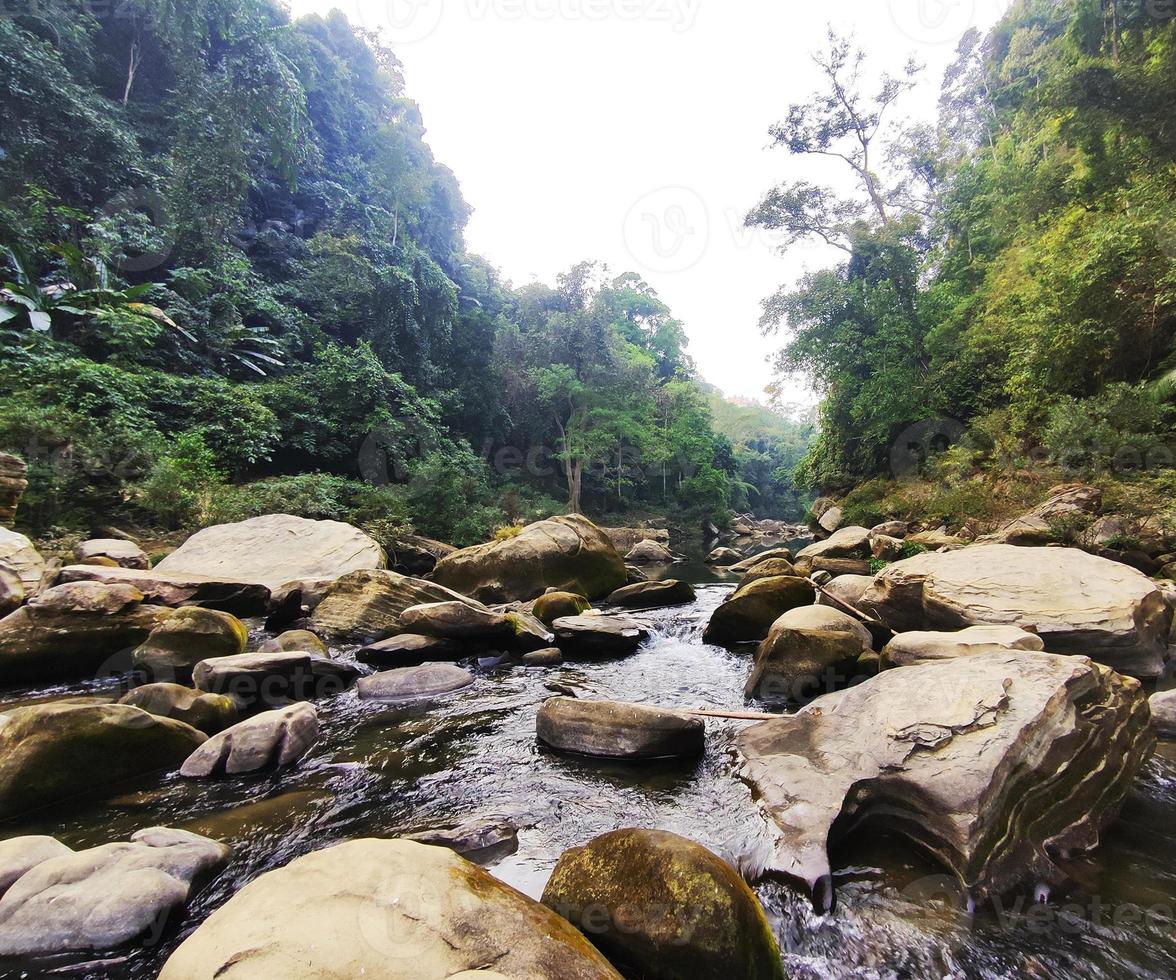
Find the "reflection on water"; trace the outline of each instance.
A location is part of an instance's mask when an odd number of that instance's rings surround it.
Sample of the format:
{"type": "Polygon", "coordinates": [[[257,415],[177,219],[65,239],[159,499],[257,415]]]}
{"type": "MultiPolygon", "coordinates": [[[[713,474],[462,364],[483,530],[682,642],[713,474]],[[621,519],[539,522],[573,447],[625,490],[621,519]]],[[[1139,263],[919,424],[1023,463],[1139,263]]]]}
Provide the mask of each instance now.
{"type": "MultiPolygon", "coordinates": [[[[521,826],[518,851],[491,866],[495,875],[537,898],[561,851],[603,832],[626,826],[658,827],[693,838],[733,860],[766,846],[771,837],[746,788],[734,775],[733,737],[747,723],[708,719],[708,752],[698,761],[632,766],[565,758],[540,749],[534,737],[535,712],[556,682],[590,695],[673,707],[747,709],[742,693],[750,657],[701,644],[701,627],[731,586],[704,583],[693,605],[638,614],[653,632],[650,642],[629,659],[545,668],[482,671],[473,686],[429,707],[390,707],[344,695],[320,704],[324,738],[295,770],[273,777],[187,782],[173,777],[124,787],[113,799],[44,812],[3,834],[52,833],[75,847],[125,839],[138,828],[161,824],[186,828],[230,842],[236,850],[230,867],[197,897],[179,925],[157,949],[120,951],[89,976],[152,977],[178,940],[251,878],[313,849],[359,836],[393,836],[475,816],[506,816],[521,826]]],[[[781,882],[757,886],[780,937],[788,975],[795,977],[1071,977],[1176,976],[1176,948],[1169,909],[1176,895],[1176,752],[1166,747],[1150,765],[1100,852],[1074,865],[1075,887],[1044,906],[1018,905],[973,916],[935,897],[940,872],[900,843],[878,838],[857,841],[837,853],[838,905],[832,916],[816,917],[806,899],[781,882]],[[1152,918],[1129,922],[1132,907],[1152,918]]],[[[673,566],[674,577],[709,578],[692,570],[673,566]]],[[[58,693],[90,693],[84,685],[53,689],[58,693]]]]}

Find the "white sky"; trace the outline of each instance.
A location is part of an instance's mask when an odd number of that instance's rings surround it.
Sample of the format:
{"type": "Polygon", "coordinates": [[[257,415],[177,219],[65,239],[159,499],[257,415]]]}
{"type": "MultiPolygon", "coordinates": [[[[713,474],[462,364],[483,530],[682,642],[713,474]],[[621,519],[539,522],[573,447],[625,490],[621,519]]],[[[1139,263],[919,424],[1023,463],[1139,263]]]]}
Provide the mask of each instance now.
{"type": "MultiPolygon", "coordinates": [[[[517,286],[536,279],[547,282],[580,259],[602,259],[615,274],[631,269],[643,275],[686,326],[700,374],[730,395],[760,397],[772,374],[765,359],[780,341],[759,335],[760,301],[783,283],[836,260],[840,252],[815,246],[800,247],[782,259],[763,233],[742,229],[742,217],[770,185],[795,177],[840,183],[843,175],[827,161],[803,164],[768,146],[767,128],[795,101],[805,101],[818,80],[808,55],[823,46],[827,24],[856,36],[876,69],[897,71],[911,54],[928,67],[922,85],[899,105],[902,113],[933,119],[941,76],[966,28],[993,24],[1009,0],[831,0],[825,3],[733,0],[289,0],[293,15],[339,8],[357,25],[380,28],[405,67],[407,94],[420,104],[434,155],[454,171],[474,212],[466,234],[470,249],[488,258],[517,286]]],[[[802,384],[789,391],[793,400],[812,400],[802,384]]]]}

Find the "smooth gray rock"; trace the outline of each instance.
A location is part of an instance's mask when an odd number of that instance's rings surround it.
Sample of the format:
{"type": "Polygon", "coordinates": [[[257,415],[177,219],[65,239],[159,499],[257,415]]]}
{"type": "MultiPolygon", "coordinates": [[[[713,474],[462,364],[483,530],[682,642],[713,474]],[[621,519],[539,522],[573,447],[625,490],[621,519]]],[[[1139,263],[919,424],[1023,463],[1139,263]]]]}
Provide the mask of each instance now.
{"type": "Polygon", "coordinates": [[[419,666],[386,671],[361,679],[357,685],[359,698],[369,700],[398,701],[423,700],[454,692],[472,684],[474,679],[470,672],[451,664],[430,663],[419,666]]]}
{"type": "Polygon", "coordinates": [[[674,554],[663,544],[650,540],[645,540],[637,543],[624,557],[624,562],[636,565],[653,564],[667,564],[672,563],[676,560],[674,554]]]}
{"type": "Polygon", "coordinates": [[[15,572],[22,582],[26,595],[32,595],[38,588],[48,566],[45,560],[36,549],[29,538],[24,535],[4,527],[0,527],[0,564],[15,572]]]}
{"type": "Polygon", "coordinates": [[[797,559],[838,558],[867,559],[870,555],[870,531],[864,527],[852,526],[837,530],[827,539],[811,544],[797,553],[797,559]]]}
{"type": "Polygon", "coordinates": [[[316,709],[310,703],[300,702],[285,708],[260,713],[227,729],[204,743],[185,761],[180,771],[182,776],[194,778],[282,769],[294,764],[317,743],[319,736],[319,721],[316,709]]]}
{"type": "Polygon", "coordinates": [[[700,718],[644,705],[610,701],[557,697],[545,701],[537,714],[537,737],[545,744],[559,750],[582,755],[632,760],[701,755],[705,748],[705,726],[700,718]]]}
{"type": "Polygon", "coordinates": [[[270,599],[270,589],[262,584],[238,581],[226,576],[217,577],[175,572],[161,572],[158,568],[147,570],[86,565],[70,565],[61,570],[58,577],[59,583],[84,582],[130,585],[142,593],[146,602],[159,606],[180,607],[195,606],[223,611],[240,617],[265,615],[270,599]]]}
{"type": "Polygon", "coordinates": [[[484,644],[505,643],[513,639],[514,629],[505,615],[490,610],[481,604],[473,605],[468,602],[456,601],[444,601],[413,606],[406,609],[400,614],[400,626],[406,632],[433,636],[459,641],[484,644]]]}
{"type": "Polygon", "coordinates": [[[705,562],[710,565],[727,566],[733,566],[742,561],[744,556],[739,552],[729,547],[720,547],[711,551],[706,557],[705,562]]]}
{"type": "Polygon", "coordinates": [[[883,667],[903,667],[940,660],[1013,650],[1030,651],[1044,651],[1044,643],[1040,637],[1014,626],[978,626],[952,632],[916,631],[897,634],[883,649],[880,662],[883,667]]]}
{"type": "Polygon", "coordinates": [[[150,561],[143,549],[133,542],[123,539],[102,538],[86,540],[77,545],[74,552],[77,563],[83,563],[98,558],[111,559],[121,568],[150,569],[150,561]]]}
{"type": "Polygon", "coordinates": [[[0,842],[0,897],[25,873],[44,861],[74,853],[73,849],[51,836],[34,835],[10,838],[0,842]]]}
{"type": "Polygon", "coordinates": [[[405,839],[432,846],[447,848],[472,860],[482,856],[502,857],[515,852],[518,847],[518,827],[511,821],[502,819],[473,817],[454,825],[433,828],[407,835],[405,839]]]}
{"type": "Polygon", "coordinates": [[[1158,734],[1165,739],[1176,739],[1176,689],[1153,694],[1149,700],[1150,709],[1158,734]]]}
{"type": "Polygon", "coordinates": [[[548,648],[523,654],[520,658],[520,663],[525,666],[557,666],[563,662],[562,652],[557,648],[548,648]]]}

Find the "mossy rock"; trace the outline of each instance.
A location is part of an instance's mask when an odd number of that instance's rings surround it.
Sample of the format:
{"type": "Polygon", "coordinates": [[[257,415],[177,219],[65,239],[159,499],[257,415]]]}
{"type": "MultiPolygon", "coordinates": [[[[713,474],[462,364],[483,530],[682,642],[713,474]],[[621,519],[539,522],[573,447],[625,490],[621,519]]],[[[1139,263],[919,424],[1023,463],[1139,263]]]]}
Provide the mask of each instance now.
{"type": "Polygon", "coordinates": [[[134,666],[151,677],[163,680],[189,678],[195,665],[203,660],[243,654],[247,648],[248,632],[244,624],[229,613],[197,607],[186,607],[179,610],[165,622],[155,629],[134,652],[134,666]]]}
{"type": "Polygon", "coordinates": [[[544,594],[535,600],[533,607],[533,615],[549,628],[556,619],[578,616],[591,608],[591,602],[583,596],[574,593],[557,591],[544,594]]]}
{"type": "Polygon", "coordinates": [[[118,703],[134,706],[157,716],[175,719],[191,726],[208,735],[214,735],[237,723],[239,716],[238,706],[234,699],[226,695],[208,693],[181,685],[169,683],[151,683],[135,688],[120,699],[118,703]]]}
{"type": "Polygon", "coordinates": [[[718,644],[757,641],[764,639],[772,625],[780,616],[794,608],[814,604],[816,596],[811,584],[797,576],[776,576],[751,581],[737,589],[733,595],[715,610],[704,632],[704,642],[718,644]]]}
{"type": "Polygon", "coordinates": [[[790,560],[779,558],[770,558],[755,565],[743,575],[739,582],[739,588],[761,579],[779,577],[799,577],[795,568],[790,560]]]}
{"type": "Polygon", "coordinates": [[[562,855],[544,891],[542,902],[580,928],[624,975],[651,980],[783,980],[784,974],[777,942],[757,897],[734,869],[711,851],[679,835],[654,830],[626,829],[608,833],[562,855]]]}

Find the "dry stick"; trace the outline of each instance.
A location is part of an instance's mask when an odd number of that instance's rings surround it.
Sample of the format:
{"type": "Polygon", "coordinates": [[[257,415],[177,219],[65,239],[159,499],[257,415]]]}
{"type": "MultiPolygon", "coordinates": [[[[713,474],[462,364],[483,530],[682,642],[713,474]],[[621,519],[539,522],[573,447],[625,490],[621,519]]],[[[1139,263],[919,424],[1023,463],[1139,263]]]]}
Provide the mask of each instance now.
{"type": "Polygon", "coordinates": [[[745,720],[752,721],[775,720],[785,716],[778,714],[755,713],[741,712],[727,712],[697,709],[698,710],[683,709],[684,714],[723,719],[745,720]]]}
{"type": "Polygon", "coordinates": [[[867,624],[883,625],[879,620],[863,612],[852,605],[836,596],[821,586],[810,577],[805,580],[816,589],[820,593],[828,598],[836,605],[860,619],[867,624]]]}

